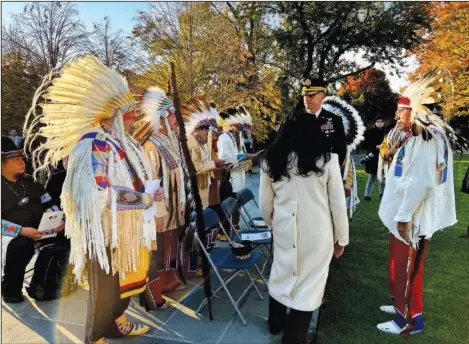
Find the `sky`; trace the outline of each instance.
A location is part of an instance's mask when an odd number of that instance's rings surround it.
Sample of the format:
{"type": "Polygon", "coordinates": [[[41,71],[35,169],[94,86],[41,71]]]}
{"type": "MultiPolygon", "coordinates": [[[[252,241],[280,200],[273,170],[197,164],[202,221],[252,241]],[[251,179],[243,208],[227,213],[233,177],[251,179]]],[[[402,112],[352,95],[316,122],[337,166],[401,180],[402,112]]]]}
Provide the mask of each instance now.
{"type": "MultiPolygon", "coordinates": [[[[149,9],[149,2],[129,1],[127,2],[75,2],[78,9],[80,18],[84,23],[88,30],[92,30],[92,24],[102,20],[106,16],[110,18],[114,30],[121,29],[126,34],[130,34],[135,23],[134,18],[138,16],[138,11],[149,9]]],[[[419,65],[414,57],[406,59],[408,62],[408,67],[403,69],[399,78],[389,67],[380,65],[374,66],[384,71],[389,79],[391,87],[395,92],[400,92],[400,88],[408,84],[407,74],[413,72],[419,65]]],[[[11,18],[11,14],[15,14],[21,12],[27,2],[8,2],[2,1],[2,23],[7,24],[11,18]]],[[[360,57],[353,56],[349,57],[361,62],[360,57]]]]}
{"type": "MultiPolygon", "coordinates": [[[[84,23],[88,30],[92,30],[92,24],[101,20],[106,16],[110,18],[114,29],[121,29],[126,33],[130,34],[134,24],[134,18],[137,17],[139,10],[144,10],[149,8],[149,2],[135,2],[129,1],[127,2],[74,2],[78,9],[80,18],[84,23]]],[[[2,1],[2,22],[8,23],[11,14],[15,14],[20,13],[28,2],[8,2],[2,1]]]]}

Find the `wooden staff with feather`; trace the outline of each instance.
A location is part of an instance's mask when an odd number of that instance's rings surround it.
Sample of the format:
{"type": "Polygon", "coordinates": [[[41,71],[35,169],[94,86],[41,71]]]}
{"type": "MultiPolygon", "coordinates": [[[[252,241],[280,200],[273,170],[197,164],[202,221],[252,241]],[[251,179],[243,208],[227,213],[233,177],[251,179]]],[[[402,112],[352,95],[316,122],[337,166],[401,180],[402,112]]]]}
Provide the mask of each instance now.
{"type": "MultiPolygon", "coordinates": [[[[170,62],[170,80],[171,90],[175,111],[175,115],[178,123],[179,131],[179,138],[187,167],[188,169],[192,190],[193,199],[195,204],[195,209],[197,216],[197,234],[205,248],[206,246],[206,241],[202,202],[200,197],[195,167],[191,159],[187,143],[186,133],[183,119],[181,111],[181,106],[177,86],[174,62],[170,62]]],[[[202,269],[204,281],[204,293],[208,301],[209,315],[210,320],[213,320],[211,305],[211,299],[210,266],[207,257],[202,253],[202,269]]]]}

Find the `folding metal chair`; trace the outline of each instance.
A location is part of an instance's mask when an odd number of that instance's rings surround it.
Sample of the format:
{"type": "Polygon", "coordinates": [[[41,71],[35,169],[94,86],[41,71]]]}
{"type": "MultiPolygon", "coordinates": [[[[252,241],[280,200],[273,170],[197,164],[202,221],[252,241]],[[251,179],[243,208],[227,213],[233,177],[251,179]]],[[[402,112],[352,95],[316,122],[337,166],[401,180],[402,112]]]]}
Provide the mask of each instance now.
{"type": "Polygon", "coordinates": [[[243,189],[237,193],[237,200],[241,208],[247,216],[249,220],[249,222],[244,219],[244,216],[243,219],[248,226],[248,228],[254,228],[259,229],[266,228],[266,226],[260,226],[256,225],[255,221],[263,221],[263,217],[252,217],[246,208],[246,204],[247,204],[252,201],[256,206],[259,211],[259,206],[252,191],[247,188],[243,189]]]}
{"type": "MultiPolygon", "coordinates": [[[[253,230],[253,229],[237,231],[234,226],[231,219],[235,211],[240,208],[240,201],[230,197],[226,199],[221,203],[221,207],[224,213],[227,218],[231,228],[232,232],[234,231],[239,240],[242,240],[242,234],[252,234],[270,232],[271,235],[270,238],[255,240],[251,242],[256,246],[260,248],[262,252],[265,257],[265,261],[260,272],[264,273],[268,263],[272,260],[272,246],[273,240],[272,233],[270,229],[259,229],[253,230]]],[[[247,190],[252,196],[252,200],[254,199],[254,195],[252,193],[249,189],[243,189],[238,194],[238,198],[240,193],[248,194],[243,190],[247,190]]],[[[241,211],[241,217],[249,229],[249,225],[241,211]]],[[[246,204],[246,202],[242,204],[246,204]]]]}
{"type": "MultiPolygon", "coordinates": [[[[261,256],[260,252],[253,250],[249,259],[237,260],[232,253],[231,248],[219,248],[210,253],[203,245],[196,230],[194,236],[199,244],[200,248],[205,255],[218,278],[221,284],[212,294],[213,298],[222,288],[226,292],[242,323],[246,326],[247,323],[238,306],[241,301],[253,285],[262,301],[263,297],[256,285],[248,269],[254,267],[265,285],[267,285],[260,271],[256,265],[261,256]],[[249,285],[243,292],[239,298],[235,301],[228,288],[228,284],[238,275],[244,271],[250,281],[249,285]],[[217,269],[233,270],[234,272],[229,275],[224,280],[217,269]]],[[[226,233],[216,212],[211,209],[205,209],[203,213],[205,230],[206,234],[217,229],[219,227],[226,233]]],[[[205,298],[196,310],[197,314],[202,309],[207,302],[207,298],[205,298]]]]}

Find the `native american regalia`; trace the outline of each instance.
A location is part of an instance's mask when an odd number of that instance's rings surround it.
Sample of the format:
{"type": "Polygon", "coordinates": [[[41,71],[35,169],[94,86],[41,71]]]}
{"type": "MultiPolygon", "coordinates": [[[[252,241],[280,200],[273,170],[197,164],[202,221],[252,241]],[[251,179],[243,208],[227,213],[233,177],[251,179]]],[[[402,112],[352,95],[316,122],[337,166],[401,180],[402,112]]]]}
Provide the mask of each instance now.
{"type": "Polygon", "coordinates": [[[142,334],[150,329],[145,326],[130,324],[123,314],[130,301],[129,297],[144,290],[148,271],[148,251],[156,239],[153,219],[146,223],[143,219],[143,211],[149,207],[152,195],[144,194],[144,182],[153,177],[146,164],[141,147],[124,132],[123,120],[134,119],[136,104],[129,91],[126,80],[115,71],[106,67],[95,57],[87,55],[68,64],[60,72],[58,77],[52,80],[53,73],[45,77],[42,85],[36,93],[33,105],[26,119],[25,128],[27,135],[26,147],[36,139],[46,138],[34,152],[34,163],[36,174],[55,166],[64,158],[67,162],[67,172],[61,197],[62,206],[66,217],[65,235],[71,239],[71,250],[70,261],[74,266],[75,274],[78,280],[87,262],[90,290],[85,343],[100,341],[105,337],[142,334]],[[36,103],[40,96],[46,101],[41,105],[43,114],[36,114],[36,103]],[[101,123],[108,119],[115,119],[110,129],[101,123]],[[39,122],[46,124],[33,134],[39,122]]]}
{"type": "Polygon", "coordinates": [[[191,158],[197,173],[197,178],[199,191],[203,207],[206,208],[209,204],[209,193],[210,185],[214,170],[216,169],[215,163],[212,159],[212,142],[213,132],[218,133],[217,112],[214,108],[210,107],[209,103],[199,98],[195,98],[185,103],[182,107],[182,114],[185,122],[188,146],[191,158]],[[199,128],[209,128],[207,143],[201,143],[195,130],[199,128]]]}
{"type": "MultiPolygon", "coordinates": [[[[222,173],[223,169],[221,168],[216,168],[213,172],[210,183],[209,190],[209,206],[219,206],[221,201],[220,198],[220,182],[222,177],[222,173]]],[[[212,142],[211,157],[212,160],[217,159],[218,155],[217,145],[218,137],[212,142]]]]}
{"type": "Polygon", "coordinates": [[[148,310],[161,308],[165,302],[161,294],[165,292],[170,292],[182,287],[183,283],[178,275],[178,267],[180,263],[179,229],[184,225],[184,216],[186,200],[185,184],[182,158],[177,135],[172,131],[167,118],[174,115],[174,107],[172,101],[165,95],[164,91],[158,88],[150,88],[146,92],[141,103],[141,109],[145,116],[140,122],[134,136],[144,148],[146,159],[157,179],[161,179],[161,184],[164,191],[164,202],[157,202],[157,217],[164,217],[164,226],[157,232],[157,241],[158,251],[151,251],[150,278],[143,302],[148,310]]]}
{"type": "Polygon", "coordinates": [[[227,109],[226,112],[230,115],[225,119],[223,121],[223,126],[224,132],[220,136],[217,143],[218,153],[218,158],[234,165],[230,171],[230,180],[234,194],[245,188],[245,172],[251,169],[252,164],[251,161],[240,161],[239,158],[241,154],[247,154],[242,134],[244,130],[250,130],[252,127],[252,119],[246,107],[240,106],[241,107],[227,109]]]}
{"type": "MultiPolygon", "coordinates": [[[[217,188],[219,185],[214,179],[217,168],[214,161],[216,157],[212,149],[213,143],[213,134],[218,135],[219,128],[217,121],[218,114],[215,108],[211,107],[209,103],[201,98],[193,98],[184,103],[181,108],[182,115],[185,121],[188,149],[194,166],[196,171],[198,188],[203,208],[210,207],[220,213],[219,205],[220,201],[219,196],[217,201],[213,197],[215,192],[219,195],[219,192],[212,187],[212,181],[217,188]],[[208,128],[207,143],[202,143],[196,131],[198,128],[208,128]],[[210,199],[210,191],[212,191],[212,199],[210,199]]],[[[191,242],[191,248],[183,251],[189,251],[189,258],[187,262],[187,269],[190,271],[195,271],[197,252],[198,247],[195,242],[191,242]]],[[[218,231],[212,231],[206,238],[207,247],[214,246],[218,231]]]]}
{"type": "Polygon", "coordinates": [[[451,226],[457,222],[456,218],[453,176],[453,161],[452,144],[457,143],[457,135],[442,119],[431,112],[429,108],[447,98],[442,96],[446,80],[441,73],[431,73],[408,87],[398,103],[398,110],[411,109],[411,129],[406,132],[398,150],[394,157],[387,173],[386,186],[379,211],[379,216],[390,233],[390,256],[388,286],[394,302],[393,306],[381,306],[383,311],[395,314],[393,320],[378,325],[378,329],[389,333],[407,335],[416,334],[424,330],[422,297],[424,258],[430,240],[435,232],[451,226]],[[410,237],[412,242],[409,244],[401,237],[397,229],[398,222],[411,223],[410,237]]]}
{"type": "Polygon", "coordinates": [[[406,135],[406,133],[401,130],[396,123],[396,125],[386,136],[381,144],[379,158],[378,162],[377,179],[381,182],[385,182],[388,170],[390,165],[392,161],[393,155],[386,159],[386,153],[389,151],[393,151],[399,148],[402,142],[406,135]]]}
{"type": "Polygon", "coordinates": [[[346,102],[339,98],[334,96],[329,96],[324,99],[323,106],[324,109],[336,115],[341,117],[345,132],[345,138],[347,147],[346,156],[342,168],[344,187],[351,190],[351,194],[347,199],[348,215],[351,219],[356,209],[356,206],[360,201],[358,197],[358,190],[355,165],[351,154],[364,138],[365,127],[361,118],[355,108],[346,102]]]}

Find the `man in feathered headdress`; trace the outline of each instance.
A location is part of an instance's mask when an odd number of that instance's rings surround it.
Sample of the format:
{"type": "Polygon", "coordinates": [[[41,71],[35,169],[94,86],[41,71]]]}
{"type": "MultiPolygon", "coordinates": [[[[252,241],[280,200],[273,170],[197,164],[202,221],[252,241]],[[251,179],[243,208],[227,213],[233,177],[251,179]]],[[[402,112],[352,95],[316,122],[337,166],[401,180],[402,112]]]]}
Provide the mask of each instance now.
{"type": "Polygon", "coordinates": [[[379,211],[380,218],[390,232],[390,256],[388,285],[394,304],[390,306],[382,306],[381,310],[385,312],[395,314],[393,320],[378,325],[378,329],[388,333],[406,335],[414,335],[422,332],[424,328],[422,299],[424,258],[430,240],[435,232],[451,226],[457,222],[456,218],[453,173],[453,155],[451,145],[456,142],[456,136],[453,130],[440,118],[430,111],[431,106],[444,100],[441,92],[444,81],[440,73],[431,73],[408,87],[398,102],[397,119],[399,127],[405,134],[391,163],[386,180],[386,186],[379,211]]]}
{"type": "MultiPolygon", "coordinates": [[[[190,156],[196,171],[198,188],[203,208],[209,207],[220,213],[219,203],[220,203],[219,197],[214,197],[212,188],[212,199],[210,199],[210,191],[213,182],[218,188],[219,186],[215,179],[215,171],[226,167],[224,160],[218,159],[213,151],[213,141],[217,139],[219,127],[217,122],[218,114],[212,102],[211,104],[200,98],[194,98],[185,102],[181,107],[181,112],[185,122],[187,141],[190,156]]],[[[187,262],[189,270],[193,270],[196,262],[196,251],[191,250],[190,257],[187,262]]],[[[216,232],[212,232],[207,239],[207,246],[215,245],[216,232]]]]}
{"type": "MultiPolygon", "coordinates": [[[[232,195],[220,195],[224,197],[230,196],[236,198],[236,194],[240,191],[245,188],[245,172],[251,169],[253,156],[254,155],[248,154],[244,145],[243,133],[252,130],[252,117],[245,106],[240,106],[236,108],[229,108],[221,112],[220,116],[223,120],[223,132],[219,137],[217,144],[218,152],[218,158],[227,162],[231,167],[228,177],[232,188],[232,195]]],[[[239,228],[239,213],[233,219],[234,226],[239,228]]],[[[224,235],[220,238],[224,240],[224,235]]]]}
{"type": "Polygon", "coordinates": [[[217,143],[219,160],[220,159],[224,160],[232,165],[231,174],[231,183],[233,188],[233,192],[236,193],[245,187],[245,172],[248,168],[253,157],[251,154],[247,154],[243,138],[243,133],[252,130],[252,117],[245,106],[241,106],[236,108],[229,108],[222,112],[221,116],[223,118],[223,132],[220,136],[217,143]]]}
{"type": "Polygon", "coordinates": [[[27,116],[24,130],[27,134],[26,149],[37,139],[43,138],[39,146],[33,153],[33,162],[37,174],[66,159],[67,172],[61,197],[62,206],[66,217],[65,233],[71,240],[71,252],[70,261],[74,266],[74,272],[78,279],[87,263],[90,285],[85,343],[107,343],[106,338],[141,335],[149,330],[148,326],[130,323],[123,314],[130,302],[130,296],[141,293],[146,287],[148,268],[148,251],[156,240],[154,218],[145,223],[143,216],[144,210],[152,206],[154,197],[158,198],[157,194],[152,195],[145,193],[145,181],[152,179],[152,174],[146,163],[141,147],[126,133],[133,125],[136,107],[135,101],[129,92],[126,80],[115,71],[108,68],[92,55],[85,55],[66,65],[58,74],[58,78],[52,79],[56,72],[45,77],[41,86],[35,95],[32,107],[27,116]],[[44,100],[41,114],[36,114],[36,105],[41,96],[44,100]],[[46,124],[34,134],[39,122],[46,124]]]}
{"type": "Polygon", "coordinates": [[[217,111],[202,99],[196,98],[185,103],[182,107],[182,114],[185,120],[188,146],[192,161],[197,172],[197,177],[200,195],[204,209],[209,206],[209,188],[212,175],[216,168],[222,168],[226,165],[223,159],[212,158],[212,147],[213,137],[218,135],[217,111]]]}
{"type": "Polygon", "coordinates": [[[140,107],[145,116],[139,124],[134,136],[144,148],[146,159],[155,177],[161,180],[164,192],[164,203],[157,205],[157,222],[162,222],[157,227],[157,242],[158,250],[151,252],[150,270],[148,287],[141,301],[147,310],[166,309],[168,305],[162,297],[162,293],[185,288],[178,272],[180,261],[179,232],[185,223],[184,214],[185,216],[186,197],[183,160],[177,135],[177,124],[174,106],[172,100],[166,96],[164,91],[158,88],[149,88],[145,93],[140,107]]]}
{"type": "MultiPolygon", "coordinates": [[[[223,218],[223,212],[220,207],[221,200],[220,197],[220,182],[224,173],[227,172],[227,168],[225,166],[222,168],[216,168],[211,179],[209,190],[209,206],[215,210],[219,214],[220,218],[223,218]]],[[[212,139],[211,150],[211,156],[212,160],[217,159],[218,157],[218,149],[217,145],[219,136],[223,133],[223,120],[220,115],[216,109],[216,105],[214,102],[210,102],[210,108],[216,112],[216,117],[218,128],[216,135],[213,135],[212,139]]]]}

